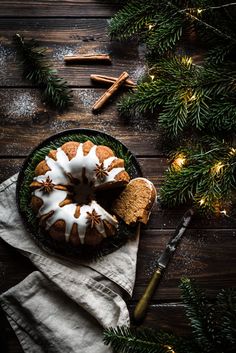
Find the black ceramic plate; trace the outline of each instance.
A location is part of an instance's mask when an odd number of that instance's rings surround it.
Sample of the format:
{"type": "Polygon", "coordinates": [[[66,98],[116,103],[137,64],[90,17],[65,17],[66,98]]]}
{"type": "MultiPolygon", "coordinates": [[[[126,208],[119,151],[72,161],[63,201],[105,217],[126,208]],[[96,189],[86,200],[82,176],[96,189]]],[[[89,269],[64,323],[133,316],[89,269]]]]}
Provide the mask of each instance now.
{"type": "Polygon", "coordinates": [[[116,236],[112,238],[106,239],[102,242],[100,246],[95,248],[84,245],[78,248],[74,248],[70,244],[60,243],[50,238],[48,234],[40,228],[38,220],[30,207],[31,191],[29,186],[33,179],[35,167],[48,153],[51,149],[55,149],[61,146],[64,142],[73,141],[83,142],[89,139],[96,144],[100,144],[108,146],[115,152],[116,156],[125,160],[125,167],[132,179],[142,175],[141,168],[136,158],[128,149],[128,148],[115,138],[105,133],[90,129],[73,129],[63,131],[48,138],[38,145],[30,154],[26,159],[20,171],[17,182],[16,196],[18,208],[24,223],[27,229],[38,244],[40,246],[51,253],[58,253],[62,255],[73,255],[83,257],[92,257],[100,255],[104,255],[114,251],[126,242],[128,238],[133,236],[136,228],[128,226],[122,221],[119,222],[119,228],[116,236]]]}

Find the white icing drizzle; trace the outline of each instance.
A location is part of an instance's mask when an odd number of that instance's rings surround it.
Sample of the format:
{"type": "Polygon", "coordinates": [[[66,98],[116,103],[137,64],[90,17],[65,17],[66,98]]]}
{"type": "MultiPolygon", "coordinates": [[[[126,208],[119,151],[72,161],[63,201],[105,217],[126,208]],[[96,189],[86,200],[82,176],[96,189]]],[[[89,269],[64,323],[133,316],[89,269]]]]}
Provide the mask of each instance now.
{"type": "MultiPolygon", "coordinates": [[[[53,211],[52,215],[46,219],[46,229],[48,229],[59,220],[65,221],[65,237],[66,241],[69,241],[73,225],[76,224],[81,244],[84,244],[84,242],[86,231],[90,225],[89,224],[87,212],[91,213],[94,209],[99,216],[101,216],[101,222],[100,222],[94,226],[102,236],[106,238],[106,232],[103,221],[105,220],[113,226],[117,228],[118,224],[117,220],[101,207],[96,201],[92,201],[89,205],[84,205],[80,207],[80,215],[77,219],[75,215],[77,204],[73,203],[60,207],[59,204],[67,198],[67,191],[54,189],[49,193],[44,193],[41,189],[36,189],[32,194],[42,199],[43,203],[38,212],[38,217],[39,217],[53,211]]],[[[89,182],[93,182],[95,186],[115,181],[115,177],[122,171],[124,171],[124,167],[113,168],[103,180],[98,180],[95,173],[96,165],[100,163],[96,153],[97,146],[95,144],[90,150],[86,157],[83,152],[83,144],[81,143],[78,148],[75,156],[70,160],[62,149],[58,147],[56,154],[56,160],[46,156],[45,160],[50,170],[43,175],[35,177],[34,180],[41,182],[45,181],[48,176],[54,185],[71,185],[71,182],[68,176],[69,175],[83,182],[82,178],[83,170],[89,182]]],[[[104,168],[107,169],[116,158],[118,157],[112,156],[103,161],[104,168]]]]}
{"type": "Polygon", "coordinates": [[[103,220],[106,220],[115,227],[117,228],[118,222],[112,216],[96,203],[96,201],[92,201],[91,205],[84,205],[80,207],[80,215],[77,219],[74,215],[75,215],[77,205],[75,203],[66,205],[62,207],[57,207],[54,211],[53,215],[46,220],[46,228],[47,230],[55,223],[60,220],[64,221],[65,225],[65,238],[67,243],[70,237],[73,225],[76,224],[77,228],[78,235],[80,239],[81,244],[84,244],[87,229],[89,226],[89,220],[87,212],[91,213],[94,209],[101,218],[101,222],[94,226],[105,239],[106,233],[104,225],[103,220]]]}
{"type": "Polygon", "coordinates": [[[33,195],[39,198],[43,201],[43,203],[38,212],[38,217],[45,215],[59,207],[59,204],[63,201],[64,201],[67,196],[67,191],[60,190],[54,189],[49,193],[44,193],[41,189],[37,189],[32,192],[32,196],[33,195]]]}
{"type": "MultiPolygon", "coordinates": [[[[70,185],[71,183],[68,177],[69,174],[74,178],[82,180],[82,176],[83,170],[85,170],[85,174],[88,179],[88,181],[92,181],[96,186],[103,184],[108,183],[115,181],[115,177],[122,171],[124,171],[124,167],[113,168],[103,180],[97,180],[95,173],[96,165],[100,164],[96,152],[97,146],[95,145],[90,149],[89,153],[85,156],[83,152],[83,144],[81,143],[78,148],[75,157],[69,160],[65,152],[60,148],[57,149],[56,156],[56,160],[55,160],[47,156],[46,155],[45,160],[50,170],[43,175],[38,176],[33,179],[39,182],[45,181],[48,176],[49,176],[53,184],[70,185]]],[[[116,157],[109,157],[103,161],[104,168],[108,169],[112,162],[118,158],[116,157]]]]}
{"type": "Polygon", "coordinates": [[[45,158],[46,163],[50,169],[50,170],[45,173],[44,175],[40,175],[34,178],[35,181],[41,182],[45,181],[47,178],[48,177],[51,179],[53,184],[58,185],[69,185],[70,183],[70,181],[68,177],[65,173],[62,166],[61,159],[58,161],[57,159],[56,161],[53,159],[47,156],[45,158]]]}

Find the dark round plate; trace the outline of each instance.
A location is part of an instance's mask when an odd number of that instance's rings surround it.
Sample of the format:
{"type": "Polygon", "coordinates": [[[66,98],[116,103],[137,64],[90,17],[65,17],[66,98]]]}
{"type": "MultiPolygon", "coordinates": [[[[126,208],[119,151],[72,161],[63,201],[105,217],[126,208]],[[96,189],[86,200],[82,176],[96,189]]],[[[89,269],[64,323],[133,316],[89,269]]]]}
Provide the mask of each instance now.
{"type": "Polygon", "coordinates": [[[123,222],[119,220],[119,227],[116,237],[106,239],[96,248],[83,245],[79,248],[75,248],[69,244],[60,243],[52,239],[47,233],[40,228],[38,219],[30,207],[31,191],[29,186],[33,179],[35,167],[48,153],[51,149],[55,149],[59,147],[64,143],[68,141],[73,141],[84,142],[89,139],[96,144],[101,144],[112,148],[116,156],[125,160],[125,167],[132,179],[143,175],[138,161],[125,145],[113,137],[105,133],[96,130],[88,129],[73,129],[66,130],[57,134],[53,135],[42,142],[31,152],[24,162],[19,174],[17,182],[16,195],[17,205],[25,226],[40,247],[51,253],[57,253],[63,255],[73,255],[85,258],[105,255],[114,251],[121,246],[131,237],[135,234],[136,228],[127,225],[123,222]]]}

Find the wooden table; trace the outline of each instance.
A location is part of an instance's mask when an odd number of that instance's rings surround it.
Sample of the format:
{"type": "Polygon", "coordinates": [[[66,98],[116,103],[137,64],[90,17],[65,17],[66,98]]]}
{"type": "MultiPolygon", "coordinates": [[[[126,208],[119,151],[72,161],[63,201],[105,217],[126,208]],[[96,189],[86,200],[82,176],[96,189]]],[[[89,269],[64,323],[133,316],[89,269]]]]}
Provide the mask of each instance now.
{"type": "MultiPolygon", "coordinates": [[[[128,71],[132,79],[136,80],[145,70],[143,59],[143,48],[132,42],[125,44],[110,42],[107,32],[107,21],[117,10],[118,6],[107,1],[86,0],[69,0],[54,1],[39,0],[17,1],[1,1],[0,10],[0,103],[1,138],[0,145],[0,176],[1,182],[19,170],[23,161],[33,147],[47,137],[57,132],[72,128],[92,128],[110,133],[128,146],[137,157],[142,167],[144,175],[152,181],[158,189],[163,179],[163,173],[167,167],[167,161],[161,150],[158,132],[153,131],[152,126],[148,121],[122,121],[118,116],[116,109],[116,98],[101,114],[94,116],[91,111],[92,103],[106,90],[91,83],[89,76],[93,73],[117,76],[124,70],[128,71]],[[64,114],[49,111],[42,104],[37,89],[31,86],[29,82],[22,79],[22,73],[16,61],[15,52],[12,45],[12,37],[17,31],[26,37],[38,39],[42,45],[49,48],[48,54],[59,74],[67,80],[74,93],[74,107],[64,114]],[[112,66],[80,65],[66,67],[63,62],[63,55],[75,53],[96,53],[109,52],[112,57],[112,66]]],[[[226,217],[206,219],[198,216],[194,218],[166,273],[150,306],[145,324],[154,327],[160,325],[164,328],[172,329],[181,334],[189,331],[184,315],[178,287],[179,279],[184,275],[195,278],[200,286],[206,289],[209,296],[213,298],[221,287],[230,287],[235,285],[236,271],[236,223],[226,217]]],[[[155,262],[181,217],[185,209],[161,210],[156,207],[147,226],[143,227],[138,257],[137,279],[133,297],[128,303],[131,311],[147,284],[148,279],[155,267],[155,262]]],[[[27,259],[0,241],[0,280],[2,292],[19,282],[35,269],[27,259]]],[[[16,336],[1,313],[1,325],[5,326],[9,353],[22,352],[16,336]]]]}

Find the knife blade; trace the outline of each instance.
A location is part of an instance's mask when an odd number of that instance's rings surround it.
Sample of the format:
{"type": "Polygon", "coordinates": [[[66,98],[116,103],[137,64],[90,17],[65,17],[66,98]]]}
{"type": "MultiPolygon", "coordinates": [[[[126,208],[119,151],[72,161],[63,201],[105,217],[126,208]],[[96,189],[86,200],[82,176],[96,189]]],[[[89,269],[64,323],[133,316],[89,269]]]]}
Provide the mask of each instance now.
{"type": "Polygon", "coordinates": [[[141,323],[145,317],[148,305],[160,281],[162,273],[167,266],[181,239],[185,231],[191,220],[194,213],[193,209],[188,209],[185,213],[181,219],[173,235],[167,244],[164,251],[160,256],[157,261],[157,267],[151,278],[147,287],[144,293],[136,306],[134,311],[133,318],[136,323],[141,323]]]}

